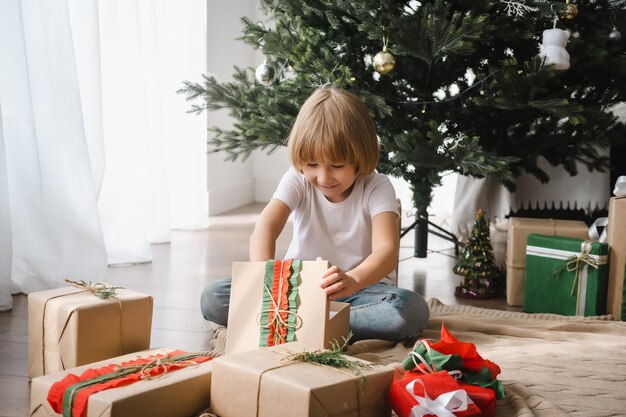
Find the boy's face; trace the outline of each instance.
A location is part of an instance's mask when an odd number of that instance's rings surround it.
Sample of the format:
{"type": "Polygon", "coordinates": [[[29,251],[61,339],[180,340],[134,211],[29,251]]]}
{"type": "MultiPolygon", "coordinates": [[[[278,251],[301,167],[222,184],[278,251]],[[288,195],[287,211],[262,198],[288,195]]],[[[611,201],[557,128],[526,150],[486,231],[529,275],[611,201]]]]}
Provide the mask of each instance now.
{"type": "Polygon", "coordinates": [[[336,203],[343,201],[350,195],[352,188],[357,176],[355,166],[351,164],[321,161],[310,161],[302,167],[303,173],[308,181],[316,188],[320,190],[329,201],[336,203]]]}

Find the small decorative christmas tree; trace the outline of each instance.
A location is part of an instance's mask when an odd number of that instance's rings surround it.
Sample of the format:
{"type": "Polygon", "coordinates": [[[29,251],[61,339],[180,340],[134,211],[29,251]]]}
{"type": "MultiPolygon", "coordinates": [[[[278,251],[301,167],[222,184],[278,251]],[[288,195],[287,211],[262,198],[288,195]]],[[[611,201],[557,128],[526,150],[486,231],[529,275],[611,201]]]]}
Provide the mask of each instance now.
{"type": "Polygon", "coordinates": [[[464,277],[462,283],[456,287],[455,296],[466,298],[492,298],[501,295],[504,288],[503,274],[496,264],[490,239],[488,223],[484,217],[485,213],[481,208],[476,212],[476,218],[466,246],[462,254],[460,259],[454,267],[453,272],[464,277]]]}

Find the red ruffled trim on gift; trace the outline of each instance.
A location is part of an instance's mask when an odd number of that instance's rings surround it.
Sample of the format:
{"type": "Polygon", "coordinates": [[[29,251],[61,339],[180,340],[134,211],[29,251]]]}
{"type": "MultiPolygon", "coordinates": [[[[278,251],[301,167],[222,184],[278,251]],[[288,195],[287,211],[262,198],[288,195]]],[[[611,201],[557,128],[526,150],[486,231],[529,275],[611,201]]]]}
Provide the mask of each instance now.
{"type": "MultiPolygon", "coordinates": [[[[164,355],[152,355],[146,358],[142,358],[125,362],[121,364],[113,364],[100,368],[92,368],[85,371],[79,376],[72,374],[68,374],[61,380],[53,384],[50,389],[48,395],[48,401],[55,412],[61,414],[63,410],[63,398],[66,390],[74,384],[92,379],[114,372],[118,371],[120,367],[145,364],[155,359],[167,358],[179,355],[186,354],[186,352],[181,350],[177,350],[164,355]]],[[[77,417],[82,417],[86,416],[87,403],[90,395],[109,389],[123,386],[131,384],[147,377],[157,377],[165,372],[163,367],[157,367],[147,371],[146,373],[138,372],[99,384],[92,385],[81,390],[76,395],[73,406],[73,415],[77,417]]],[[[166,365],[167,371],[173,371],[188,366],[191,362],[199,364],[214,359],[211,357],[203,356],[199,356],[189,360],[166,365]]]]}
{"type": "MultiPolygon", "coordinates": [[[[272,285],[272,299],[278,301],[278,309],[282,323],[287,323],[289,306],[288,301],[289,280],[291,272],[292,259],[283,261],[274,260],[274,275],[272,285]]],[[[268,333],[267,346],[274,346],[278,340],[286,341],[287,329],[286,325],[282,325],[276,326],[275,313],[274,305],[272,305],[268,314],[268,324],[269,322],[268,333]],[[276,332],[279,332],[279,337],[276,337],[276,332]]]]}
{"type": "MultiPolygon", "coordinates": [[[[283,261],[282,276],[282,282],[280,302],[280,306],[279,306],[282,323],[288,323],[288,316],[289,304],[288,300],[289,280],[291,272],[292,259],[283,261]]],[[[279,327],[279,332],[281,336],[281,340],[286,341],[287,333],[287,326],[285,325],[279,327]]]]}

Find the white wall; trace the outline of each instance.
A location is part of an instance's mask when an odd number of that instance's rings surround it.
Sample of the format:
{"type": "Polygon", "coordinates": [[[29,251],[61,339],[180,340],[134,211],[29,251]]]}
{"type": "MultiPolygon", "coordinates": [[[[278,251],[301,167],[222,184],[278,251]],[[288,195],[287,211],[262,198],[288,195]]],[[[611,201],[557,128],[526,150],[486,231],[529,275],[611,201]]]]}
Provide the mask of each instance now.
{"type": "MultiPolygon", "coordinates": [[[[244,162],[226,162],[224,153],[208,154],[208,177],[209,215],[215,215],[254,202],[264,202],[269,201],[282,175],[289,166],[286,150],[282,148],[269,155],[262,151],[256,151],[244,162]]],[[[214,75],[221,81],[231,80],[234,66],[243,67],[255,67],[263,61],[263,54],[236,38],[241,37],[243,28],[240,18],[245,15],[255,20],[265,20],[262,12],[258,7],[258,0],[241,0],[234,2],[209,2],[207,10],[208,18],[207,49],[207,72],[214,75]]],[[[224,111],[208,113],[208,126],[218,126],[224,128],[232,127],[233,119],[224,111]]]]}
{"type": "MultiPolygon", "coordinates": [[[[256,12],[256,0],[251,0],[240,1],[218,2],[211,1],[207,2],[207,73],[215,76],[221,81],[231,81],[233,72],[233,66],[245,67],[253,65],[255,61],[255,52],[252,48],[236,38],[241,37],[242,31],[241,16],[247,16],[254,17],[256,12]]],[[[251,158],[244,162],[225,162],[225,154],[219,153],[209,153],[208,158],[207,181],[209,208],[209,215],[214,215],[252,202],[254,197],[253,162],[251,158]]],[[[226,111],[208,113],[208,125],[229,128],[233,121],[226,111]]]]}

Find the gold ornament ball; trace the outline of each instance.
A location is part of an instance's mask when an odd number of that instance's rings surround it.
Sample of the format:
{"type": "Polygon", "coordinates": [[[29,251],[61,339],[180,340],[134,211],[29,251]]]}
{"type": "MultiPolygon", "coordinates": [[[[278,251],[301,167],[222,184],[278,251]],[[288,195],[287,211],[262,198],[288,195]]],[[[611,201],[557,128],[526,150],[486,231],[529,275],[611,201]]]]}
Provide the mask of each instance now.
{"type": "Polygon", "coordinates": [[[388,74],[394,70],[395,64],[395,57],[386,49],[388,48],[383,48],[383,50],[377,53],[374,57],[373,62],[373,66],[376,71],[381,74],[384,75],[388,74]]]}
{"type": "Polygon", "coordinates": [[[578,14],[578,9],[576,5],[572,3],[567,3],[566,8],[563,18],[567,20],[572,20],[576,18],[578,14]]]}

